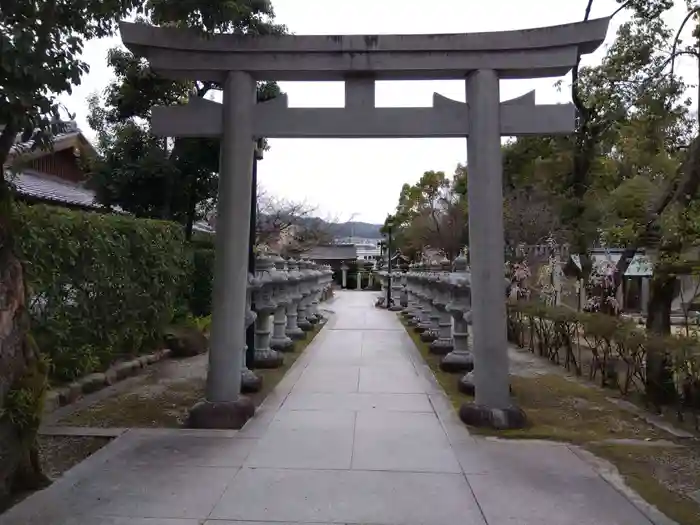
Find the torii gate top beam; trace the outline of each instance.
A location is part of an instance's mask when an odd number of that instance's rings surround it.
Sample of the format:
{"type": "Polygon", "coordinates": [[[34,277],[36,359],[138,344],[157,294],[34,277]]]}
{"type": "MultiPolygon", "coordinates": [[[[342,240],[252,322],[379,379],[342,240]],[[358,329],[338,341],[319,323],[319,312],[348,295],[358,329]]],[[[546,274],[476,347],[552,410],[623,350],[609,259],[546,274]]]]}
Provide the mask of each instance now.
{"type": "Polygon", "coordinates": [[[147,58],[154,69],[171,78],[222,82],[229,71],[247,71],[257,80],[315,81],[320,80],[341,80],[356,75],[372,77],[377,80],[463,79],[467,72],[480,69],[496,70],[500,78],[536,78],[565,75],[575,64],[577,55],[591,53],[602,44],[608,28],[609,17],[589,21],[535,29],[463,34],[305,36],[287,35],[261,36],[228,34],[202,35],[192,31],[133,23],[122,23],[120,27],[123,43],[136,54],[147,58]]]}

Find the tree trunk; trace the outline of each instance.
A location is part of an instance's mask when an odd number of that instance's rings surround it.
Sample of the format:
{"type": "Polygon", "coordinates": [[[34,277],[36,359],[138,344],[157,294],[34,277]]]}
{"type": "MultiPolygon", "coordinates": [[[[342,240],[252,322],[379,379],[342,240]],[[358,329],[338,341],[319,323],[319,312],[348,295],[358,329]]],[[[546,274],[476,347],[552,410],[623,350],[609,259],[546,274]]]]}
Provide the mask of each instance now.
{"type": "MultiPolygon", "coordinates": [[[[21,263],[6,243],[0,254],[0,410],[2,414],[0,418],[0,507],[4,504],[12,491],[39,488],[48,481],[41,471],[36,444],[36,438],[46,386],[46,371],[29,336],[28,314],[25,308],[25,290],[21,263]],[[22,394],[22,403],[13,403],[20,389],[22,394]]],[[[7,228],[7,222],[0,227],[7,228]]]]}
{"type": "MultiPolygon", "coordinates": [[[[662,336],[671,335],[671,306],[676,292],[676,278],[672,276],[658,275],[651,280],[646,327],[651,334],[662,336]]],[[[660,352],[649,353],[646,358],[646,398],[659,410],[662,405],[667,405],[675,402],[677,395],[673,377],[672,363],[668,355],[660,352]]]]}

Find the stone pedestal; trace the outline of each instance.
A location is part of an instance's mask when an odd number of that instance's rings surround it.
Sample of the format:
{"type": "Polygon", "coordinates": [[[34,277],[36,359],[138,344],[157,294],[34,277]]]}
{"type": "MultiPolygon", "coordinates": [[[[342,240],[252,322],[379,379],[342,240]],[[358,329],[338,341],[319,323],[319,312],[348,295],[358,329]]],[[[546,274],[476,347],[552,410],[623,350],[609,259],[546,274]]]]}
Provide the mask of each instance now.
{"type": "Polygon", "coordinates": [[[300,281],[300,293],[302,297],[298,304],[297,311],[297,325],[303,332],[307,332],[313,330],[313,325],[307,318],[307,311],[311,294],[311,287],[309,271],[309,264],[305,261],[300,261],[299,265],[301,278],[300,281]]]}
{"type": "Polygon", "coordinates": [[[440,312],[434,305],[431,300],[428,306],[429,316],[429,320],[427,328],[421,334],[421,340],[424,342],[433,342],[438,338],[439,328],[440,312]]]}
{"type": "Polygon", "coordinates": [[[307,320],[314,325],[315,325],[319,322],[321,317],[318,312],[318,307],[322,290],[320,279],[322,274],[314,263],[311,268],[312,276],[311,292],[309,300],[309,305],[307,309],[307,320]]]}
{"type": "Polygon", "coordinates": [[[439,310],[439,319],[438,338],[430,344],[429,349],[431,353],[438,355],[446,355],[453,350],[452,333],[452,318],[450,314],[444,310],[445,305],[441,303],[439,310]]]}
{"type": "Polygon", "coordinates": [[[342,289],[347,289],[347,276],[348,268],[347,266],[343,264],[341,268],[342,289]]]}
{"type": "Polygon", "coordinates": [[[469,348],[469,344],[468,323],[461,311],[453,316],[453,350],[443,358],[440,364],[440,368],[444,371],[452,373],[468,372],[474,369],[474,357],[469,348]]]}
{"type": "Polygon", "coordinates": [[[402,308],[403,309],[407,309],[409,305],[408,295],[407,280],[407,276],[406,272],[402,272],[400,281],[401,287],[399,297],[399,302],[402,308]]]}
{"type": "Polygon", "coordinates": [[[356,290],[358,290],[358,291],[362,290],[362,272],[360,271],[358,271],[356,275],[356,290]]]}
{"type": "Polygon", "coordinates": [[[286,335],[293,340],[305,339],[305,333],[298,325],[298,311],[299,303],[303,297],[300,290],[300,283],[302,276],[298,269],[298,262],[291,259],[288,263],[288,279],[295,284],[290,287],[289,296],[290,302],[286,309],[287,320],[286,335]]]}
{"type": "Polygon", "coordinates": [[[471,321],[471,276],[469,272],[466,256],[462,253],[454,262],[454,273],[452,274],[450,300],[446,307],[447,312],[452,316],[452,334],[453,350],[442,359],[440,367],[443,371],[454,373],[468,372],[474,369],[474,357],[469,347],[469,325],[471,321]]]}
{"type": "Polygon", "coordinates": [[[308,295],[303,297],[299,304],[297,314],[297,325],[303,332],[307,332],[313,330],[313,325],[307,318],[307,311],[308,295]]]}
{"type": "Polygon", "coordinates": [[[283,365],[284,359],[280,353],[270,347],[272,323],[272,312],[267,311],[264,313],[259,313],[256,320],[255,333],[255,368],[277,368],[283,365]]]}
{"type": "Polygon", "coordinates": [[[206,429],[239,429],[243,427],[248,420],[254,416],[255,412],[255,406],[251,400],[243,396],[239,396],[237,400],[230,402],[218,402],[200,401],[191,408],[184,426],[189,428],[206,429]]]}
{"type": "MultiPolygon", "coordinates": [[[[247,345],[243,344],[243,351],[241,357],[241,391],[244,393],[251,393],[258,392],[262,387],[262,378],[259,377],[247,367],[246,358],[247,345]]],[[[251,295],[260,285],[259,281],[251,274],[248,274],[248,290],[246,296],[246,304],[247,310],[245,316],[245,328],[247,328],[257,320],[257,314],[251,310],[251,295]]]]}
{"type": "Polygon", "coordinates": [[[287,309],[289,308],[289,304],[285,305],[284,304],[277,307],[273,320],[273,333],[270,342],[270,347],[278,351],[285,352],[294,351],[294,341],[286,334],[287,320],[287,309]]]}
{"type": "Polygon", "coordinates": [[[401,274],[392,272],[390,283],[392,290],[392,304],[388,306],[390,311],[398,312],[402,310],[403,306],[400,304],[403,287],[401,283],[401,274]]]}
{"type": "Polygon", "coordinates": [[[417,313],[417,322],[415,326],[415,331],[422,334],[423,333],[430,330],[431,324],[430,314],[431,310],[430,300],[426,290],[427,284],[424,282],[419,297],[419,305],[417,313]]]}
{"type": "Polygon", "coordinates": [[[287,322],[286,335],[293,340],[299,340],[305,338],[305,332],[299,327],[297,322],[298,316],[298,301],[293,301],[287,308],[287,322]]]}
{"type": "Polygon", "coordinates": [[[278,368],[284,363],[283,355],[269,347],[272,328],[272,317],[277,307],[274,297],[274,293],[279,280],[273,261],[266,257],[258,256],[256,260],[256,277],[260,283],[259,288],[253,293],[253,299],[257,316],[255,322],[255,341],[254,368],[278,368]]]}
{"type": "Polygon", "coordinates": [[[294,343],[291,338],[286,335],[287,317],[286,313],[291,301],[291,294],[294,288],[295,282],[290,279],[286,263],[281,257],[275,257],[273,260],[275,268],[281,277],[278,291],[274,295],[277,304],[273,318],[273,329],[272,336],[270,340],[270,347],[275,350],[283,352],[293,351],[294,347],[294,343]]]}

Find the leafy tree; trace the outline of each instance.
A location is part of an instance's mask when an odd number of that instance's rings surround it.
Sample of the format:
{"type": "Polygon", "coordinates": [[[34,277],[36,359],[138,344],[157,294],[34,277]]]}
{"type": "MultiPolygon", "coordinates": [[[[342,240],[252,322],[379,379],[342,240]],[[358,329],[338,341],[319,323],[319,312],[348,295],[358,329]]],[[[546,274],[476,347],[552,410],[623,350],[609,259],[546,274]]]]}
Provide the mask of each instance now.
{"type": "Polygon", "coordinates": [[[504,229],[506,246],[511,248],[520,243],[531,244],[540,244],[557,232],[560,242],[565,234],[560,217],[561,197],[557,196],[564,190],[561,186],[561,177],[556,176],[561,172],[562,167],[557,148],[562,142],[560,138],[542,137],[523,137],[508,142],[503,146],[504,206],[504,229]]]}
{"type": "MultiPolygon", "coordinates": [[[[447,178],[444,172],[427,171],[413,187],[405,183],[400,194],[396,213],[390,218],[393,224],[396,241],[395,245],[410,259],[415,259],[428,248],[436,249],[449,259],[456,257],[462,247],[468,243],[468,215],[466,193],[466,167],[458,166],[452,179],[447,178]]],[[[383,227],[386,233],[388,223],[383,227]]]]}
{"type": "MultiPolygon", "coordinates": [[[[80,57],[86,41],[114,34],[118,22],[134,12],[159,24],[176,22],[205,31],[279,31],[283,29],[269,22],[272,12],[268,0],[215,0],[206,2],[191,0],[3,0],[0,16],[0,163],[4,168],[12,164],[12,149],[17,139],[30,143],[32,148],[50,148],[52,134],[61,131],[59,95],[70,92],[90,68],[80,57]]],[[[29,333],[25,285],[22,266],[15,253],[13,238],[14,231],[11,201],[11,185],[3,177],[0,183],[0,302],[0,330],[4,335],[0,345],[0,502],[4,501],[11,489],[33,488],[47,481],[40,468],[36,446],[36,436],[41,414],[41,403],[46,387],[46,369],[29,333]]]]}
{"type": "MultiPolygon", "coordinates": [[[[93,169],[92,185],[96,191],[98,200],[108,206],[116,206],[137,216],[154,217],[178,221],[186,225],[186,236],[191,237],[193,223],[208,211],[215,200],[218,180],[219,141],[214,139],[180,138],[169,140],[154,136],[150,128],[151,108],[156,105],[173,105],[184,104],[194,97],[209,97],[221,87],[213,82],[179,82],[163,78],[153,71],[147,61],[116,47],[109,52],[108,62],[117,76],[101,96],[91,96],[89,123],[98,132],[98,146],[101,156],[93,169]]],[[[191,0],[177,3],[171,0],[153,1],[155,7],[142,22],[207,30],[212,33],[228,32],[262,34],[280,34],[287,30],[274,22],[274,15],[270,2],[265,0],[248,0],[208,2],[191,0]]],[[[259,83],[258,100],[263,101],[279,95],[279,89],[275,83],[259,83]]]]}
{"type": "MultiPolygon", "coordinates": [[[[86,40],[113,34],[117,22],[133,10],[143,9],[139,3],[126,0],[4,0],[0,13],[0,121],[3,125],[0,135],[0,166],[12,166],[12,148],[18,138],[23,142],[30,141],[32,148],[49,148],[51,135],[61,130],[58,97],[80,83],[82,76],[90,68],[80,57],[86,40]]],[[[22,266],[15,253],[13,220],[10,185],[3,176],[0,185],[0,314],[0,330],[3,334],[0,346],[0,504],[12,489],[33,488],[47,481],[41,472],[36,446],[36,434],[41,416],[41,406],[46,387],[46,368],[29,333],[25,285],[22,266]]]]}

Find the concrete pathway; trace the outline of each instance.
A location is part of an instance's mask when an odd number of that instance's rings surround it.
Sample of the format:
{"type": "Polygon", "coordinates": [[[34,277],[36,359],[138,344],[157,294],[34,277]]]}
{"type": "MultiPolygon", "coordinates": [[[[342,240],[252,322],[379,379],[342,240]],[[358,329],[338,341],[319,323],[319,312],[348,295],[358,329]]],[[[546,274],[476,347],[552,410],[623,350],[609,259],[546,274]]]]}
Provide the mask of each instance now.
{"type": "Polygon", "coordinates": [[[626,497],[603,478],[579,452],[565,445],[535,442],[519,443],[477,439],[470,437],[394,314],[371,307],[376,294],[361,292],[341,292],[331,307],[336,313],[243,431],[130,430],[49,487],[0,517],[0,525],[220,525],[274,523],[327,523],[391,525],[641,525],[653,523],[626,497]]]}

